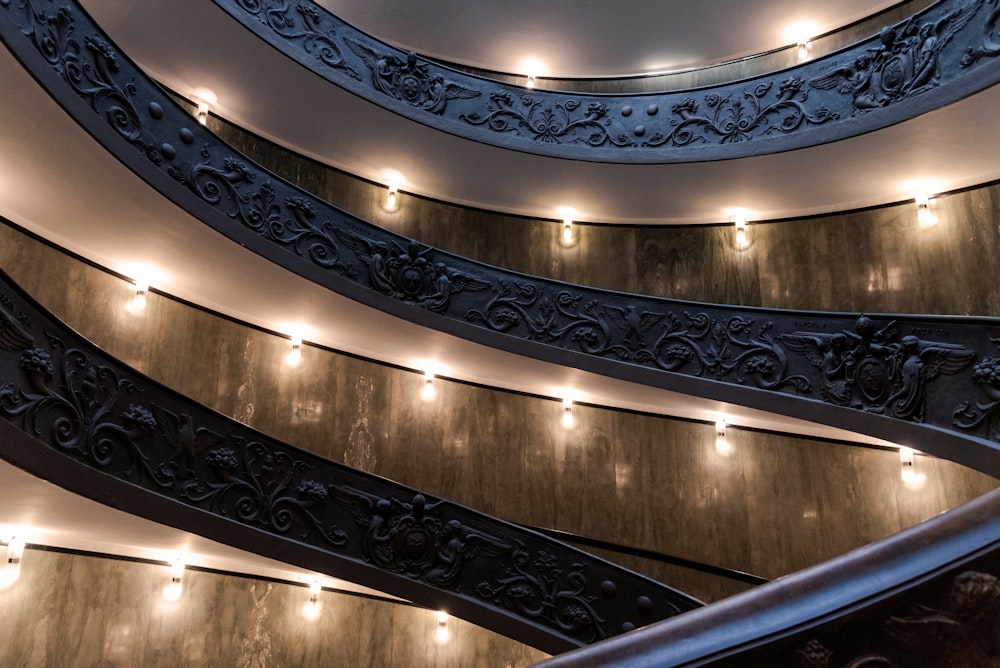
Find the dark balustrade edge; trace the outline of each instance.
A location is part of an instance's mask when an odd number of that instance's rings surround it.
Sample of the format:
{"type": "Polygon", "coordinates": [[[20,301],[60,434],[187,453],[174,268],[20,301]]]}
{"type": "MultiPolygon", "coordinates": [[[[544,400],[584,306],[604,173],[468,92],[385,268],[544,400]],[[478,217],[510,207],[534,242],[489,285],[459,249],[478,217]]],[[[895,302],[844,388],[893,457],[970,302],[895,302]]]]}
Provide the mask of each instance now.
{"type": "Polygon", "coordinates": [[[0,272],[0,457],[40,478],[114,508],[290,564],[362,584],[437,609],[447,609],[458,616],[553,654],[701,606],[701,602],[673,589],[547,537],[379,477],[341,465],[277,441],[181,396],[108,356],[50,316],[0,272]]]}
{"type": "Polygon", "coordinates": [[[581,160],[627,163],[668,163],[745,157],[823,144],[893,125],[960,99],[1000,81],[1000,70],[987,64],[1000,53],[996,32],[1000,14],[994,0],[942,0],[872,37],[828,55],[770,75],[698,89],[629,95],[585,94],[526,88],[467,74],[385,44],[347,24],[312,2],[299,2],[293,7],[284,0],[214,0],[217,5],[264,41],[333,84],[407,118],[448,133],[513,150],[581,160]]]}
{"type": "Polygon", "coordinates": [[[73,118],[128,167],[171,201],[234,241],[301,276],[349,298],[407,320],[498,349],[641,384],[803,419],[906,444],[1000,478],[1000,321],[989,319],[817,313],[726,307],[611,292],[517,274],[455,256],[366,223],[271,174],[206,131],[130,61],[111,46],[82,10],[69,0],[48,0],[46,12],[34,8],[44,0],[17,2],[0,0],[0,35],[15,55],[73,118]]]}
{"type": "Polygon", "coordinates": [[[576,666],[691,668],[698,666],[757,668],[782,666],[892,668],[907,666],[988,666],[998,659],[996,641],[1000,609],[1000,489],[886,539],[678,618],[536,664],[541,668],[568,668],[576,666]]]}
{"type": "Polygon", "coordinates": [[[522,525],[526,528],[543,534],[563,542],[625,554],[685,568],[753,585],[761,585],[772,581],[750,573],[675,556],[656,551],[624,545],[565,531],[526,525],[522,525]]]}

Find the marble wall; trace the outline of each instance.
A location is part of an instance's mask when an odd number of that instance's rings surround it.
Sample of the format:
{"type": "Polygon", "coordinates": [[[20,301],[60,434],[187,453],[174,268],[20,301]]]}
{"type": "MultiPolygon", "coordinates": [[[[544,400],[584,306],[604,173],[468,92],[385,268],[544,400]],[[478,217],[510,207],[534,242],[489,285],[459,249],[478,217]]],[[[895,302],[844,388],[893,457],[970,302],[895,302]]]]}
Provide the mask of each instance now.
{"type": "Polygon", "coordinates": [[[167,566],[28,548],[25,552],[20,579],[0,592],[0,664],[10,668],[52,666],[93,666],[120,667],[231,666],[235,668],[270,668],[278,666],[385,667],[407,666],[443,668],[463,666],[493,666],[504,668],[533,664],[547,655],[452,617],[447,621],[448,641],[439,644],[435,612],[404,604],[328,591],[321,592],[319,617],[310,620],[302,613],[309,594],[304,586],[188,569],[184,574],[181,598],[171,603],[161,596],[170,574],[167,566]]]}
{"type": "Polygon", "coordinates": [[[217,133],[271,169],[365,219],[431,245],[504,268],[602,288],[697,301],[781,308],[838,311],[1000,316],[1000,282],[979,280],[1000,273],[1000,229],[996,223],[1000,209],[1000,184],[935,198],[931,203],[939,221],[935,227],[919,227],[914,202],[863,211],[750,225],[750,248],[736,249],[733,225],[681,226],[644,226],[574,225],[580,241],[567,249],[558,243],[561,227],[557,222],[507,216],[455,206],[403,194],[398,212],[388,214],[380,208],[387,190],[293,155],[213,119],[217,133]]]}
{"type": "MultiPolygon", "coordinates": [[[[716,454],[714,426],[582,405],[574,408],[575,428],[561,427],[561,403],[439,379],[435,401],[421,401],[422,375],[307,346],[300,368],[283,364],[288,341],[152,294],[147,309],[138,317],[122,308],[133,292],[128,284],[6,226],[0,229],[0,266],[51,310],[111,354],[189,396],[287,442],[515,522],[558,529],[629,546],[652,550],[774,578],[819,562],[898,531],[994,488],[996,480],[941,460],[919,457],[917,466],[927,478],[918,490],[903,484],[896,452],[730,428],[731,456],[716,454]]],[[[615,559],[705,600],[716,600],[746,586],[643,559],[619,557],[615,559]]]]}

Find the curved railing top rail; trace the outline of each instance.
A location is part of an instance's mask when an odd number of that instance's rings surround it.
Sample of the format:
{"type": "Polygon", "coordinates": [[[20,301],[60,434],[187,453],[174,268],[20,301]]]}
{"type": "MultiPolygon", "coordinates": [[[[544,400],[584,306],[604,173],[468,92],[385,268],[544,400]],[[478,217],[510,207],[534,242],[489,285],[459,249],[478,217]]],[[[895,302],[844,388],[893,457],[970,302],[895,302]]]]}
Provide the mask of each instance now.
{"type": "Polygon", "coordinates": [[[862,134],[906,120],[985,88],[1000,80],[1000,70],[992,59],[1000,54],[1000,11],[995,0],[942,0],[868,39],[824,57],[770,75],[693,90],[623,95],[580,94],[527,88],[467,74],[385,44],[347,24],[312,2],[280,0],[214,0],[216,4],[268,43],[336,85],[403,116],[451,134],[515,150],[563,158],[620,163],[675,163],[746,157],[815,145],[862,134]]]}
{"type": "Polygon", "coordinates": [[[172,201],[239,244],[330,290],[400,317],[492,347],[625,380],[831,425],[916,447],[1000,478],[1000,321],[986,319],[810,313],[716,306],[611,292],[517,274],[458,257],[373,226],[288,183],[247,159],[201,126],[106,39],[72,0],[0,0],[0,37],[70,114],[124,163],[172,201]]]}
{"type": "Polygon", "coordinates": [[[473,622],[553,653],[580,646],[701,606],[698,601],[675,590],[545,536],[283,444],[181,396],[112,359],[43,311],[0,272],[0,424],[0,456],[68,489],[144,517],[276,559],[353,581],[438,609],[446,609],[473,622]]]}
{"type": "Polygon", "coordinates": [[[1000,654],[1000,491],[996,491],[890,538],[697,611],[582,650],[571,652],[538,664],[544,668],[654,666],[661,668],[716,666],[720,668],[773,668],[777,666],[876,668],[961,666],[969,668],[995,666],[1000,654]]]}

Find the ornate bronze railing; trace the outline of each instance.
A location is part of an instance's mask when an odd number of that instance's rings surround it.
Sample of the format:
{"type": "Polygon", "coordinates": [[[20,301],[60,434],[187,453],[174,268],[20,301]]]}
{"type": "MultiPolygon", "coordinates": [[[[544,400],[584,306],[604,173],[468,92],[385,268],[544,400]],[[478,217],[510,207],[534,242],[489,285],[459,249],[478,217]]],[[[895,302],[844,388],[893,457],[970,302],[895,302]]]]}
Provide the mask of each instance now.
{"type": "Polygon", "coordinates": [[[112,359],[48,315],[0,274],[0,457],[68,489],[141,516],[267,556],[361,584],[454,614],[552,653],[596,641],[701,606],[698,601],[675,590],[545,536],[288,446],[193,402],[112,359]]]}
{"type": "Polygon", "coordinates": [[[164,195],[234,241],[331,290],[400,317],[489,346],[630,381],[819,422],[907,444],[1000,477],[1000,322],[988,319],[807,313],[715,306],[598,290],[514,273],[455,256],[366,223],[263,169],[203,128],[110,43],[72,0],[0,0],[0,37],[70,114],[123,162],[164,195]]]}
{"type": "Polygon", "coordinates": [[[942,0],[870,38],[826,56],[765,76],[690,90],[624,95],[592,95],[527,88],[468,74],[390,46],[350,26],[312,2],[280,0],[215,0],[216,4],[264,40],[334,84],[408,118],[456,135],[516,150],[567,158],[626,163],[663,163],[711,160],[763,154],[819,144],[880,129],[954,101],[1000,81],[1000,71],[993,60],[1000,52],[1000,11],[995,0],[942,0]]]}
{"type": "Polygon", "coordinates": [[[568,653],[537,665],[547,668],[656,666],[662,668],[708,666],[727,668],[988,668],[1000,663],[1000,491],[996,491],[888,539],[686,615],[586,649],[568,653]]]}

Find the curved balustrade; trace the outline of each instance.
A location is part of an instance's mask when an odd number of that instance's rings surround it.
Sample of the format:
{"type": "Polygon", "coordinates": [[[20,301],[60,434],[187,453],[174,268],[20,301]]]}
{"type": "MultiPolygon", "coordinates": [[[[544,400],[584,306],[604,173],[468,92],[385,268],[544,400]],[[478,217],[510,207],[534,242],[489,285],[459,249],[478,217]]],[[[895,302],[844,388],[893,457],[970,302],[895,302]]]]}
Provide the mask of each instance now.
{"type": "Polygon", "coordinates": [[[513,273],[454,256],[366,223],[267,172],[208,132],[106,40],[86,15],[70,0],[13,3],[0,0],[2,38],[31,72],[92,135],[166,197],[241,245],[331,290],[394,315],[489,346],[630,381],[814,421],[909,445],[1000,477],[1000,322],[984,319],[790,312],[705,305],[591,289],[513,273]]]}
{"type": "Polygon", "coordinates": [[[789,666],[800,668],[937,668],[944,666],[979,668],[995,666],[1000,658],[1000,492],[994,492],[881,542],[689,614],[583,650],[573,651],[537,665],[551,668],[610,666],[673,668],[701,666],[724,668],[771,668],[789,666]]]}
{"type": "Polygon", "coordinates": [[[623,163],[665,163],[711,160],[757,155],[815,145],[869,132],[916,116],[997,83],[1000,73],[993,60],[1000,52],[1000,9],[994,0],[943,0],[870,38],[824,57],[767,76],[692,90],[630,95],[591,95],[525,88],[467,74],[387,45],[341,21],[314,3],[283,0],[215,0],[216,4],[264,40],[329,81],[401,115],[452,134],[516,150],[566,158],[623,163]]]}
{"type": "Polygon", "coordinates": [[[107,356],[46,314],[0,274],[0,453],[5,459],[63,487],[135,514],[279,560],[370,586],[459,616],[547,651],[557,652],[599,640],[701,606],[695,599],[550,538],[283,444],[174,393],[107,356]]]}

